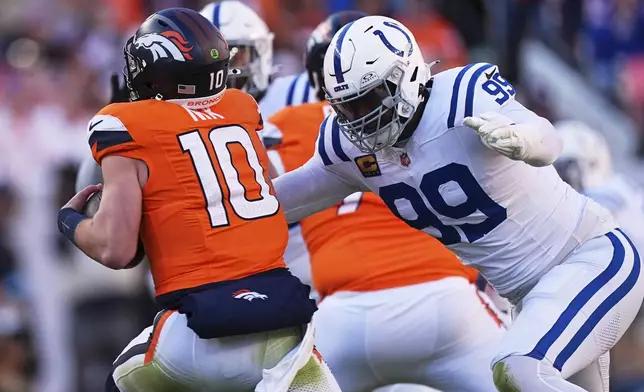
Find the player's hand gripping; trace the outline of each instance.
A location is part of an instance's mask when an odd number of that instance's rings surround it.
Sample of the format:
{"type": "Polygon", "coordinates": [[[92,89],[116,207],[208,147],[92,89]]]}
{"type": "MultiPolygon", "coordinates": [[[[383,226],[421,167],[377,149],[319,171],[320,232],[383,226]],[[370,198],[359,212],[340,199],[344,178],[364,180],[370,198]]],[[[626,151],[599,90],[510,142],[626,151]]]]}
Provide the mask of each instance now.
{"type": "Polygon", "coordinates": [[[483,142],[487,147],[500,153],[514,160],[525,160],[527,152],[527,143],[520,131],[521,127],[513,123],[512,120],[496,112],[486,112],[477,117],[468,117],[463,120],[463,124],[475,130],[478,134],[483,142]]]}
{"type": "Polygon", "coordinates": [[[98,184],[94,185],[90,185],[86,187],[80,191],[67,202],[61,209],[70,208],[78,212],[82,212],[90,196],[102,189],[102,184],[98,184]]]}

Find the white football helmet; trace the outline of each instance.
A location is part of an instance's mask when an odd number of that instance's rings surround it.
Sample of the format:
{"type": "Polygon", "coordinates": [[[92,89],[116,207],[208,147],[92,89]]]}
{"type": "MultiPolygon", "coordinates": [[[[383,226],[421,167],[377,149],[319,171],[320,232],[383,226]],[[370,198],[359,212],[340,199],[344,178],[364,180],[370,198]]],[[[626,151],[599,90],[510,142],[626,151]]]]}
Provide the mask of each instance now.
{"type": "Polygon", "coordinates": [[[555,124],[555,127],[563,141],[563,150],[554,165],[562,178],[577,190],[581,191],[588,188],[600,187],[612,174],[612,162],[610,151],[606,140],[601,133],[578,121],[562,121],[555,124]]]}
{"type": "Polygon", "coordinates": [[[424,87],[431,76],[429,65],[425,64],[422,54],[411,31],[396,20],[381,16],[367,16],[346,25],[336,33],[325,55],[324,64],[324,75],[326,98],[337,114],[338,122],[343,132],[351,142],[364,152],[372,153],[394,144],[422,101],[424,87]]]}
{"type": "Polygon", "coordinates": [[[255,11],[240,1],[232,0],[209,3],[201,10],[201,14],[211,21],[220,31],[230,46],[231,59],[229,68],[241,70],[240,74],[231,74],[228,79],[228,87],[241,89],[259,99],[268,88],[273,66],[273,41],[274,35],[269,30],[266,24],[255,11]]]}

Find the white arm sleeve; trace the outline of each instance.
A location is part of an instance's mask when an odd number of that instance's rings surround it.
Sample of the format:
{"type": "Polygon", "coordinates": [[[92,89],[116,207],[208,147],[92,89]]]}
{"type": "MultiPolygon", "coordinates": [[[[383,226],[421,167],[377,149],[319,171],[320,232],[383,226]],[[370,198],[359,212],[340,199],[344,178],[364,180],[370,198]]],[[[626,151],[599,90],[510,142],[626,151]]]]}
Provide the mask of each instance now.
{"type": "Polygon", "coordinates": [[[330,207],[340,202],[347,196],[357,191],[365,191],[333,171],[322,165],[313,157],[304,165],[273,180],[275,191],[286,215],[287,221],[291,223],[297,222],[315,213],[330,207]]]}
{"type": "Polygon", "coordinates": [[[526,146],[526,155],[523,159],[523,161],[533,166],[546,166],[551,164],[557,159],[561,152],[563,147],[563,142],[552,125],[548,120],[537,115],[515,100],[511,100],[497,110],[500,113],[514,121],[514,123],[518,125],[517,130],[524,138],[526,146]]]}

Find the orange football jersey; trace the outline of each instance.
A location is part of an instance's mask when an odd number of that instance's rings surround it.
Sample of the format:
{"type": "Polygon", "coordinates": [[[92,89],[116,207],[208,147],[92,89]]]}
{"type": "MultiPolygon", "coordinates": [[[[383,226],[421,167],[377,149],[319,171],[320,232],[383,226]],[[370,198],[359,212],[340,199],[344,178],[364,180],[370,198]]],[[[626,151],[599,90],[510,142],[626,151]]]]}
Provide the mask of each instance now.
{"type": "MultiPolygon", "coordinates": [[[[447,249],[437,240],[422,232],[413,229],[395,217],[376,194],[359,192],[349,196],[340,204],[307,218],[301,222],[302,234],[310,251],[313,284],[322,297],[338,291],[370,291],[410,285],[451,276],[461,276],[469,279],[468,270],[451,251],[447,249]]],[[[269,119],[270,124],[280,131],[283,141],[272,149],[278,153],[270,152],[272,159],[282,159],[275,166],[290,171],[304,164],[313,154],[320,124],[332,108],[323,103],[312,103],[283,109],[269,119]]]]}
{"type": "Polygon", "coordinates": [[[143,160],[149,169],[149,179],[143,190],[142,219],[140,233],[151,267],[157,295],[210,283],[240,278],[279,267],[285,267],[283,256],[288,236],[287,225],[268,176],[268,158],[257,133],[263,126],[256,102],[252,97],[238,90],[228,89],[215,105],[205,109],[195,110],[170,102],[151,100],[109,105],[100,111],[89,123],[89,142],[95,159],[99,164],[106,155],[117,155],[143,160]]]}

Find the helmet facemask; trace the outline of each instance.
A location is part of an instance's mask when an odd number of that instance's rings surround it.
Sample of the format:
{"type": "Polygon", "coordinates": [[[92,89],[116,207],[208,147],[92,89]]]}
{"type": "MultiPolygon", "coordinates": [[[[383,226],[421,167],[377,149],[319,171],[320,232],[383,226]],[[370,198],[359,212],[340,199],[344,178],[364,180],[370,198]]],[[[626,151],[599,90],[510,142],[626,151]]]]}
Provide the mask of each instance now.
{"type": "Polygon", "coordinates": [[[260,54],[267,50],[262,46],[271,45],[273,44],[264,39],[256,39],[254,40],[233,40],[229,41],[231,55],[230,68],[238,70],[238,73],[231,75],[228,80],[228,87],[239,89],[250,94],[258,100],[265,91],[267,86],[264,86],[265,72],[262,62],[265,61],[260,54]]]}
{"type": "Polygon", "coordinates": [[[343,133],[357,148],[366,153],[374,153],[386,147],[394,145],[413,115],[415,106],[403,98],[399,87],[404,75],[404,70],[399,64],[395,64],[383,76],[362,87],[355,93],[333,99],[327,91],[326,98],[337,114],[338,123],[343,133]]]}
{"type": "Polygon", "coordinates": [[[135,57],[131,52],[134,39],[134,35],[128,39],[128,40],[124,47],[123,51],[125,60],[125,64],[123,68],[123,72],[126,82],[126,86],[129,92],[129,101],[136,101],[140,99],[146,99],[150,98],[139,93],[138,89],[134,89],[134,80],[142,71],[145,66],[142,59],[135,57]]]}

